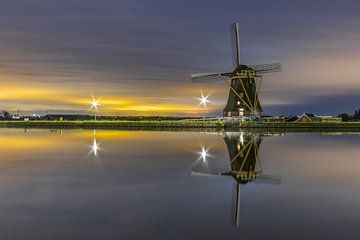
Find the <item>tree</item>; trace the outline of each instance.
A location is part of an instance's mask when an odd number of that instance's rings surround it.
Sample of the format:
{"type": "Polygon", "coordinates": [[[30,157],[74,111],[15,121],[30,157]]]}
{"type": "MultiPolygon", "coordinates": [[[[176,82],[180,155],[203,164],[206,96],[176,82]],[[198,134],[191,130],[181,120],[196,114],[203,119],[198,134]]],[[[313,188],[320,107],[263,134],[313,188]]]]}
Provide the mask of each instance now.
{"type": "Polygon", "coordinates": [[[347,122],[345,121],[350,121],[352,118],[352,116],[346,113],[341,113],[343,114],[338,114],[337,117],[342,118],[342,121],[347,122]]]}
{"type": "Polygon", "coordinates": [[[358,110],[356,110],[354,114],[353,118],[355,121],[359,121],[360,119],[360,109],[358,110]]]}
{"type": "Polygon", "coordinates": [[[0,111],[0,120],[10,120],[11,118],[11,114],[9,112],[5,111],[0,111]]]}

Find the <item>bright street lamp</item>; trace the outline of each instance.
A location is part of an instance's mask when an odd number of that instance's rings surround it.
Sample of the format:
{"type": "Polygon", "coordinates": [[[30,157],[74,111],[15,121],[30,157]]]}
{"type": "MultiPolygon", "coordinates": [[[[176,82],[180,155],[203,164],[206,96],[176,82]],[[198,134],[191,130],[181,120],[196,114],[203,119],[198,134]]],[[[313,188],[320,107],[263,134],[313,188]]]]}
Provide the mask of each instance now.
{"type": "Polygon", "coordinates": [[[209,96],[209,94],[205,96],[204,95],[201,89],[201,96],[200,98],[196,98],[200,101],[199,104],[199,105],[203,105],[204,109],[203,110],[203,121],[205,118],[205,111],[207,107],[207,103],[211,102],[212,101],[208,100],[209,96]]]}
{"type": "Polygon", "coordinates": [[[93,107],[95,110],[95,116],[94,118],[96,122],[96,114],[98,111],[98,107],[100,104],[100,99],[96,99],[93,97],[92,96],[92,100],[90,108],[92,109],[93,107]]]}

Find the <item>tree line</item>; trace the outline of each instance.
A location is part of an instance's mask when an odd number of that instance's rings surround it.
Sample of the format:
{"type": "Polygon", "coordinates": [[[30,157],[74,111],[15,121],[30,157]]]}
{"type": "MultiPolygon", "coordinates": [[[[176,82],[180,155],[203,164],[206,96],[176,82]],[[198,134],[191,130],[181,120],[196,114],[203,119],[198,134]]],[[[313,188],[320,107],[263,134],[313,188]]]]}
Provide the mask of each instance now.
{"type": "Polygon", "coordinates": [[[12,116],[9,112],[5,111],[1,111],[0,109],[0,120],[9,120],[13,117],[12,116]]]}
{"type": "Polygon", "coordinates": [[[338,117],[342,118],[343,121],[360,121],[360,109],[358,110],[356,110],[353,115],[352,115],[345,113],[339,114],[338,117]]]}

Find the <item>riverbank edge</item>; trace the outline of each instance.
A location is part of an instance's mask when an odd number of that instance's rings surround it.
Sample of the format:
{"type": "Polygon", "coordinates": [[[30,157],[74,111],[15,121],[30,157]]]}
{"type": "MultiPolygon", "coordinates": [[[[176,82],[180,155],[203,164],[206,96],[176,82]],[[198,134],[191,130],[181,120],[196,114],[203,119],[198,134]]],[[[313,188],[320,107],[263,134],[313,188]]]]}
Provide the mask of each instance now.
{"type": "Polygon", "coordinates": [[[35,128],[66,129],[118,129],[153,130],[165,129],[172,130],[170,129],[178,130],[185,129],[200,130],[209,129],[221,131],[222,130],[254,129],[283,130],[294,130],[305,131],[320,130],[335,131],[339,130],[344,131],[360,131],[360,122],[348,122],[334,123],[330,122],[326,123],[316,122],[301,123],[297,122],[286,123],[282,122],[255,122],[233,123],[226,122],[222,120],[162,120],[140,121],[129,121],[125,120],[119,121],[96,121],[90,120],[92,121],[0,121],[0,128],[35,128]]]}

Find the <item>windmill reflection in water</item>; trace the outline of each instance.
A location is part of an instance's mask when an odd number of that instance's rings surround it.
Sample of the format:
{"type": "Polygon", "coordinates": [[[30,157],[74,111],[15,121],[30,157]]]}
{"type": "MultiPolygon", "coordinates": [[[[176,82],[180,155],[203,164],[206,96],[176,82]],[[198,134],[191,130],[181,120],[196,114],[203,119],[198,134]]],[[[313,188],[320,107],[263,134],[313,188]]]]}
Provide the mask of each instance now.
{"type": "Polygon", "coordinates": [[[263,174],[261,163],[259,157],[259,148],[263,138],[265,135],[253,133],[235,132],[226,132],[224,138],[229,153],[230,161],[230,167],[229,171],[214,173],[213,172],[197,171],[193,169],[192,176],[217,177],[232,177],[236,182],[236,192],[234,212],[235,212],[234,217],[235,225],[239,227],[240,219],[240,186],[248,183],[271,184],[281,184],[280,177],[263,174]]]}

